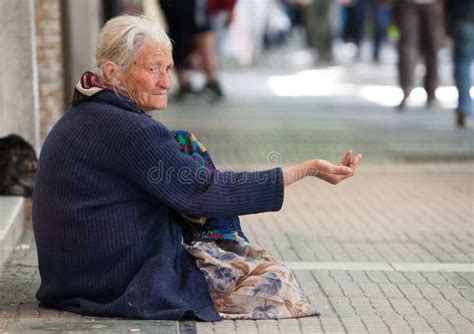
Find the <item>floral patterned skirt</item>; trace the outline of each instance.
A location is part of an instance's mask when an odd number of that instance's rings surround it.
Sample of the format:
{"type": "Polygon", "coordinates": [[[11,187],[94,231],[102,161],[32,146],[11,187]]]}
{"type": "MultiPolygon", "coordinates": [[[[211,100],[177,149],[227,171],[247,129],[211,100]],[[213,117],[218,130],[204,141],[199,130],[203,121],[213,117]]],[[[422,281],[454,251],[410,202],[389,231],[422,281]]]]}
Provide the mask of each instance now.
{"type": "Polygon", "coordinates": [[[196,264],[205,277],[210,290],[211,297],[217,310],[224,319],[267,319],[290,318],[319,315],[304,294],[299,284],[291,271],[279,262],[270,254],[256,244],[243,241],[225,240],[217,241],[196,241],[184,246],[187,250],[196,260],[196,264]]]}

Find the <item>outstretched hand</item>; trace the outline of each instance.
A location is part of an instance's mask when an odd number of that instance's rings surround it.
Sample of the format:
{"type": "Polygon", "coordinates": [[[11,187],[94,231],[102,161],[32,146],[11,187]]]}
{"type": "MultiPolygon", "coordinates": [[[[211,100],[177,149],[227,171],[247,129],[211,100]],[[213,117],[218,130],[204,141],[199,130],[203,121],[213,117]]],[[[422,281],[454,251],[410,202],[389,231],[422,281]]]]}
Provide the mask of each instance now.
{"type": "Polygon", "coordinates": [[[363,155],[359,154],[353,155],[352,151],[348,151],[344,156],[341,161],[339,165],[335,165],[330,162],[326,160],[319,160],[321,159],[314,160],[314,164],[310,172],[310,176],[315,176],[332,184],[337,184],[343,180],[348,178],[354,175],[356,169],[359,162],[363,155]]]}
{"type": "Polygon", "coordinates": [[[361,153],[354,156],[353,155],[352,151],[348,151],[344,156],[339,165],[335,165],[328,161],[318,159],[303,161],[292,167],[283,169],[284,186],[288,186],[297,181],[307,176],[313,176],[324,180],[332,184],[336,184],[347,178],[351,177],[355,172],[357,165],[362,157],[361,153]]]}

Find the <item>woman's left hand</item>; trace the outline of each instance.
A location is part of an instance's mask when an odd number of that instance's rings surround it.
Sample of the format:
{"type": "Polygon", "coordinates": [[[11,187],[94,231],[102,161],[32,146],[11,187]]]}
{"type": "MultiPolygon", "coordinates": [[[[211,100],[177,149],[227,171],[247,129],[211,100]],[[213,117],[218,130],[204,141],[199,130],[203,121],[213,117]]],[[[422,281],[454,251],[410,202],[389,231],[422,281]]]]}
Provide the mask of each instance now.
{"type": "Polygon", "coordinates": [[[287,186],[307,176],[315,176],[332,184],[336,184],[347,178],[351,177],[354,173],[359,162],[363,155],[358,154],[353,157],[352,151],[348,151],[342,159],[339,165],[335,165],[326,160],[316,159],[304,161],[291,168],[285,168],[283,171],[284,181],[284,185],[287,186]]]}
{"type": "Polygon", "coordinates": [[[330,162],[326,160],[319,160],[321,159],[314,160],[312,168],[310,170],[310,175],[317,177],[328,182],[332,184],[337,184],[343,180],[348,178],[354,175],[356,169],[359,162],[362,157],[361,153],[354,156],[353,155],[352,151],[348,151],[344,156],[341,161],[339,165],[335,165],[330,162]]]}

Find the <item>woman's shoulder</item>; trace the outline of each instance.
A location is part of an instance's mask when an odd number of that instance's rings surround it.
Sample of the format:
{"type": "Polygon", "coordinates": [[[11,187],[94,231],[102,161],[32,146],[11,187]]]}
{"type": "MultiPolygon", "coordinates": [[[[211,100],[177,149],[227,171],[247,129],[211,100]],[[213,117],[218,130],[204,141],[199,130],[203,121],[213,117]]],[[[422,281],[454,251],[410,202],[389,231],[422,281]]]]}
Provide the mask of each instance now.
{"type": "Polygon", "coordinates": [[[111,103],[105,102],[101,99],[90,99],[79,104],[71,107],[65,116],[69,115],[73,118],[77,118],[86,123],[91,121],[97,124],[101,124],[106,125],[109,129],[114,128],[121,130],[125,127],[129,132],[151,127],[163,130],[167,130],[166,126],[155,120],[149,115],[138,110],[136,105],[126,100],[121,100],[119,96],[111,103]]]}
{"type": "Polygon", "coordinates": [[[141,142],[147,142],[153,139],[158,140],[168,139],[171,135],[166,126],[147,115],[114,105],[102,103],[91,99],[71,107],[55,125],[48,135],[48,142],[58,143],[66,141],[71,142],[86,138],[90,141],[110,146],[117,144],[121,146],[130,140],[141,142]]]}

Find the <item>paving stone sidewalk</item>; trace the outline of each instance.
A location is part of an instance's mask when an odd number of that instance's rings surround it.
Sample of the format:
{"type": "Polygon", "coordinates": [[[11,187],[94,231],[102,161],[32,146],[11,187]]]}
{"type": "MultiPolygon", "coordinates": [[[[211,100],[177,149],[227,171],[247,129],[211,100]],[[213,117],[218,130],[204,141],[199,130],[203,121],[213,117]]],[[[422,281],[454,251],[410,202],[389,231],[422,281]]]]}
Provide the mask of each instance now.
{"type": "Polygon", "coordinates": [[[330,265],[333,269],[299,269],[295,272],[309,298],[322,313],[321,318],[257,321],[226,321],[214,323],[174,322],[165,321],[145,322],[109,320],[78,316],[71,313],[39,308],[34,296],[39,283],[36,254],[32,232],[28,229],[13,255],[6,264],[0,277],[0,327],[11,333],[62,333],[70,330],[76,333],[127,333],[129,329],[141,329],[141,333],[316,333],[320,332],[331,333],[405,333],[410,332],[471,333],[474,325],[474,283],[472,230],[474,172],[465,164],[430,166],[425,165],[384,167],[370,166],[361,167],[356,178],[335,187],[316,180],[307,180],[289,187],[285,194],[285,203],[282,211],[243,217],[243,225],[251,238],[289,264],[300,263],[322,267],[330,265]],[[370,264],[413,263],[459,263],[467,265],[468,272],[421,271],[373,270],[370,264]],[[357,264],[355,270],[341,270],[344,263],[357,264]]]}

